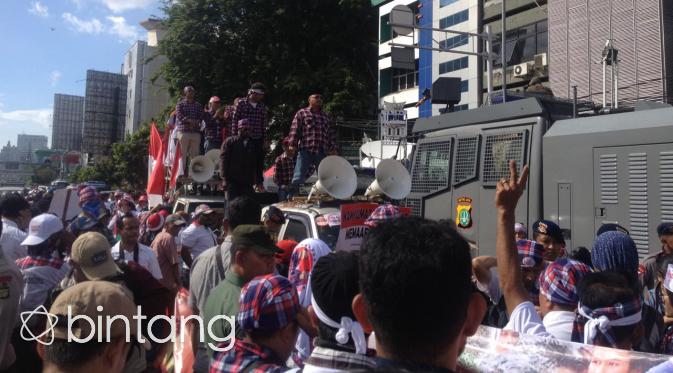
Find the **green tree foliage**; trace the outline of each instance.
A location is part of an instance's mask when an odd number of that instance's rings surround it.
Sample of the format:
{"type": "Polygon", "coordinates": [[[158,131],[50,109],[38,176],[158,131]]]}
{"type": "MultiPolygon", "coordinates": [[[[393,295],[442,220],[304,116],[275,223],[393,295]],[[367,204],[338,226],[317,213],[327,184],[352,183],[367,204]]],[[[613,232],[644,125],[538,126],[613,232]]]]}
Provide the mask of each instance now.
{"type": "Polygon", "coordinates": [[[211,95],[217,95],[229,102],[236,97],[244,96],[251,82],[262,81],[267,87],[266,102],[270,108],[272,121],[269,138],[277,140],[288,133],[292,116],[297,109],[306,105],[309,93],[320,92],[326,97],[325,108],[334,118],[373,118],[376,112],[377,52],[377,12],[367,0],[184,0],[165,3],[167,36],[160,44],[161,52],[169,58],[162,71],[173,94],[178,95],[182,87],[189,84],[197,88],[197,101],[206,102],[211,95]]]}

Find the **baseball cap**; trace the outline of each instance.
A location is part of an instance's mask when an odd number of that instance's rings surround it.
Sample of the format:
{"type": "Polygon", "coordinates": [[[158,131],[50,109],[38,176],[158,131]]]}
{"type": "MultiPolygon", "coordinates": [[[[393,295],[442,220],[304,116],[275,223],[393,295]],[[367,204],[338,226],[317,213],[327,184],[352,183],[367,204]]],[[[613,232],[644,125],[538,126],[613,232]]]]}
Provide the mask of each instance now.
{"type": "Polygon", "coordinates": [[[264,227],[257,225],[240,225],[233,230],[232,235],[232,241],[235,246],[243,246],[264,254],[275,254],[282,251],[276,246],[264,227]]]}
{"type": "Polygon", "coordinates": [[[614,223],[607,223],[600,226],[596,233],[596,236],[600,236],[603,233],[610,231],[616,231],[621,232],[627,235],[629,235],[629,231],[625,228],[618,224],[614,223]]]}
{"type": "Polygon", "coordinates": [[[217,96],[212,96],[209,100],[209,102],[220,102],[220,98],[217,96]]]}
{"type": "Polygon", "coordinates": [[[136,328],[126,328],[126,323],[120,320],[110,321],[106,327],[98,328],[88,322],[73,322],[72,326],[66,321],[70,306],[71,319],[77,316],[86,316],[95,321],[99,316],[103,320],[108,320],[116,315],[122,316],[131,322],[135,313],[136,308],[130,294],[119,284],[106,281],[84,281],[66,289],[56,298],[48,313],[58,316],[58,320],[53,330],[54,337],[60,339],[68,339],[68,328],[72,327],[70,334],[78,338],[85,338],[89,335],[93,335],[92,341],[98,340],[99,336],[103,340],[125,337],[127,330],[134,336],[137,332],[136,328]]]}
{"type": "Polygon", "coordinates": [[[161,230],[164,224],[164,217],[157,213],[153,213],[155,214],[150,215],[147,220],[147,229],[152,232],[155,232],[161,230]]]}
{"type": "Polygon", "coordinates": [[[558,242],[558,243],[565,244],[565,241],[561,230],[559,226],[555,223],[551,221],[547,220],[537,220],[533,225],[533,232],[540,234],[548,235],[558,242]]]}
{"type": "Polygon", "coordinates": [[[256,82],[257,83],[253,83],[250,88],[250,91],[259,94],[265,94],[265,87],[262,83],[256,82]]]}
{"type": "Polygon", "coordinates": [[[514,230],[517,233],[522,233],[527,234],[527,230],[526,226],[521,223],[515,223],[514,230]]]}
{"type": "Polygon", "coordinates": [[[294,287],[287,278],[279,275],[264,275],[253,279],[242,288],[239,300],[240,308],[237,317],[238,324],[245,330],[258,330],[273,331],[278,330],[295,321],[300,309],[298,295],[294,287]]]}
{"type": "Polygon", "coordinates": [[[518,253],[520,266],[523,268],[532,268],[538,265],[542,262],[544,251],[544,247],[540,244],[534,241],[523,239],[522,240],[518,240],[516,244],[518,253]]]}
{"type": "Polygon", "coordinates": [[[391,204],[384,204],[377,207],[364,222],[364,226],[365,225],[371,228],[385,221],[393,220],[401,217],[402,215],[399,207],[391,204]]]}
{"type": "Polygon", "coordinates": [[[213,210],[206,204],[201,204],[197,206],[194,212],[194,217],[196,217],[200,215],[201,214],[209,214],[213,212],[213,210]]]}
{"type": "Polygon", "coordinates": [[[181,225],[185,225],[186,223],[186,221],[180,216],[176,214],[172,214],[167,217],[166,216],[165,224],[181,225]]]}
{"type": "Polygon", "coordinates": [[[88,232],[79,236],[73,243],[71,253],[71,260],[78,264],[85,276],[90,280],[100,280],[114,276],[121,273],[120,269],[116,265],[111,255],[111,249],[108,240],[101,234],[97,232],[88,232]]]}
{"type": "Polygon", "coordinates": [[[271,206],[265,211],[264,215],[264,219],[268,219],[277,224],[284,224],[285,222],[285,213],[277,207],[275,206],[271,206]]]}
{"type": "Polygon", "coordinates": [[[289,264],[291,257],[295,247],[297,246],[298,242],[293,240],[282,240],[277,243],[277,246],[280,250],[280,252],[276,253],[276,264],[280,264],[284,263],[289,264]]]}
{"type": "Polygon", "coordinates": [[[62,221],[57,216],[50,214],[41,214],[31,219],[29,226],[28,235],[20,245],[27,246],[32,246],[37,245],[47,240],[50,236],[63,230],[64,227],[62,221]]]}
{"type": "Polygon", "coordinates": [[[657,233],[659,237],[660,237],[664,235],[673,235],[673,222],[665,222],[660,224],[659,224],[657,228],[657,233]]]}

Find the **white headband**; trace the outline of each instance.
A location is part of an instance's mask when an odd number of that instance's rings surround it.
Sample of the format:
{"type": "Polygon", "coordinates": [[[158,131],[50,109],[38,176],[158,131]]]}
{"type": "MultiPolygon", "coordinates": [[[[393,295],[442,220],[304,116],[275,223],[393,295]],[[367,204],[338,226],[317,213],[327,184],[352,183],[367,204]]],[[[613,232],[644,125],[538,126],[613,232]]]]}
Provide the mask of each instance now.
{"type": "Polygon", "coordinates": [[[311,298],[311,304],[316,315],[320,321],[333,328],[337,328],[338,330],[336,334],[336,341],[340,344],[346,344],[349,340],[349,334],[352,336],[356,351],[357,354],[366,355],[367,344],[363,329],[359,323],[345,316],[341,317],[341,323],[338,323],[329,318],[321,309],[312,295],[311,298]]]}
{"type": "Polygon", "coordinates": [[[599,330],[604,334],[613,326],[626,326],[635,324],[641,321],[642,312],[637,312],[631,315],[619,319],[611,320],[606,316],[602,315],[597,318],[593,318],[586,314],[582,308],[581,303],[578,307],[578,313],[587,319],[587,321],[584,326],[584,344],[592,344],[597,334],[597,330],[599,330]]]}

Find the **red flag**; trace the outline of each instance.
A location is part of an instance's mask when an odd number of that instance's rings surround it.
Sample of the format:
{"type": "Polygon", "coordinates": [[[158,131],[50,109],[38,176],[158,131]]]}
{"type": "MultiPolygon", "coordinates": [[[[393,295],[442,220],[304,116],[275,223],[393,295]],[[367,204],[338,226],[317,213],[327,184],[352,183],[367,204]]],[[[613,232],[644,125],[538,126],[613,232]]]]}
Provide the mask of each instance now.
{"type": "Polygon", "coordinates": [[[147,194],[154,194],[163,195],[165,190],[164,166],[163,161],[162,142],[161,137],[156,127],[155,123],[152,123],[151,128],[149,150],[149,156],[153,162],[153,166],[149,178],[147,186],[147,194]]]}
{"type": "Polygon", "coordinates": [[[171,176],[169,186],[171,189],[175,189],[177,184],[177,178],[181,170],[181,166],[180,162],[181,158],[181,151],[179,141],[176,145],[175,156],[174,154],[173,164],[170,171],[171,176]]]}

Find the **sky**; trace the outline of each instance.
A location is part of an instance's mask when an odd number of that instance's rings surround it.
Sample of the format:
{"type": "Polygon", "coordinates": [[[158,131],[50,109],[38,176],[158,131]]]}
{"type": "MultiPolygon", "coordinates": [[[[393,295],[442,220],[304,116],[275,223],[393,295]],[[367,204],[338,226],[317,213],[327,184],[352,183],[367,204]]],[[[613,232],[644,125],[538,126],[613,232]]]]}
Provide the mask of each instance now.
{"type": "Polygon", "coordinates": [[[0,54],[0,146],[4,146],[9,141],[15,146],[18,134],[48,135],[51,141],[51,120],[53,112],[53,98],[55,93],[60,93],[84,96],[86,71],[90,69],[120,73],[126,51],[138,40],[146,40],[146,30],[138,23],[150,17],[162,17],[159,0],[2,0],[2,10],[0,14],[0,42],[3,50],[0,54]]]}

